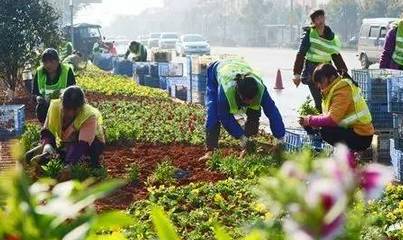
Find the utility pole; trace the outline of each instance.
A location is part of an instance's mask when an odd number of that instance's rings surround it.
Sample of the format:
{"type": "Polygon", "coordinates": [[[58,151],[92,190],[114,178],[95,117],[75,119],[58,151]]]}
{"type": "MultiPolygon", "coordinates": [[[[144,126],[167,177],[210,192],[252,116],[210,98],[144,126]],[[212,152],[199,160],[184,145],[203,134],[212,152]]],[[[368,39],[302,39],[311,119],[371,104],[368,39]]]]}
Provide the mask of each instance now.
{"type": "Polygon", "coordinates": [[[74,21],[74,7],[73,0],[70,0],[70,5],[69,3],[70,9],[70,18],[71,16],[70,22],[71,28],[70,26],[71,36],[71,42],[73,46],[73,50],[74,48],[74,27],[73,29],[74,21]]]}

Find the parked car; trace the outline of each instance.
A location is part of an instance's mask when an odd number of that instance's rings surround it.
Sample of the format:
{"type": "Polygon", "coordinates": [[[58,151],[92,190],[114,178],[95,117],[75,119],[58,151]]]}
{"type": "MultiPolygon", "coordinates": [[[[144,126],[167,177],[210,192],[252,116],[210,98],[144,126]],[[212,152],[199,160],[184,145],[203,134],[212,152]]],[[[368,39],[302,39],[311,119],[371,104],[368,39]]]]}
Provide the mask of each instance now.
{"type": "Polygon", "coordinates": [[[159,42],[161,35],[161,33],[150,33],[150,35],[148,41],[148,47],[149,49],[159,47],[159,42]]]}
{"type": "Polygon", "coordinates": [[[159,48],[162,49],[170,49],[174,50],[176,46],[176,42],[178,41],[178,37],[177,33],[162,33],[159,40],[159,48]]]}
{"type": "Polygon", "coordinates": [[[177,55],[183,56],[190,55],[210,55],[210,51],[211,52],[209,43],[201,35],[197,34],[185,34],[180,37],[176,44],[176,49],[177,55]]]}
{"type": "Polygon", "coordinates": [[[372,19],[363,19],[363,21],[360,32],[360,36],[358,42],[358,55],[361,65],[363,69],[367,69],[371,64],[378,63],[383,50],[383,46],[385,41],[386,34],[390,27],[391,23],[392,23],[399,19],[391,18],[374,18],[372,19]]]}

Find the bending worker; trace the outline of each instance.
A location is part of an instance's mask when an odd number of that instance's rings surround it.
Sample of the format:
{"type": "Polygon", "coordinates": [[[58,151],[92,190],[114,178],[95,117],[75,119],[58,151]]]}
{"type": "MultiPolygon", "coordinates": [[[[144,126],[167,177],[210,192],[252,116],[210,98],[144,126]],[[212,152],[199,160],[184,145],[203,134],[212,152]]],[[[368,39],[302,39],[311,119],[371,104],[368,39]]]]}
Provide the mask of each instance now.
{"type": "Polygon", "coordinates": [[[100,113],[97,109],[86,103],[83,91],[78,86],[72,86],[64,90],[60,99],[51,101],[48,115],[40,135],[40,139],[41,145],[27,154],[27,159],[29,162],[38,150],[40,154],[36,159],[42,164],[46,161],[48,156],[60,155],[66,165],[74,165],[85,156],[90,159],[92,166],[96,167],[99,166],[99,157],[103,152],[105,144],[105,140],[102,125],[102,118],[100,113]]]}
{"type": "Polygon", "coordinates": [[[380,61],[380,69],[390,69],[403,70],[403,18],[392,25],[392,28],[388,32],[386,36],[383,53],[382,53],[380,61]]]}
{"type": "Polygon", "coordinates": [[[285,134],[284,124],[281,116],[274,102],[271,98],[262,80],[245,61],[232,59],[234,60],[219,61],[212,63],[208,68],[208,78],[206,94],[207,98],[206,144],[207,146],[207,154],[200,159],[207,159],[211,157],[214,150],[218,148],[218,144],[221,125],[227,130],[230,135],[237,139],[241,139],[241,145],[244,150],[248,150],[254,144],[249,138],[258,134],[259,126],[259,119],[261,115],[261,107],[270,121],[270,126],[274,136],[278,139],[282,139],[285,134]],[[247,120],[243,130],[233,115],[246,113],[247,120]]]}
{"type": "Polygon", "coordinates": [[[132,60],[135,62],[146,62],[147,60],[147,51],[145,47],[140,43],[135,41],[131,41],[133,42],[130,42],[127,52],[125,54],[125,59],[128,59],[129,55],[131,55],[134,57],[130,60],[132,60]]]}
{"type": "Polygon", "coordinates": [[[321,91],[323,95],[322,106],[323,110],[323,114],[315,116],[305,116],[300,118],[300,124],[305,127],[319,128],[322,139],[332,145],[339,143],[344,143],[352,150],[356,152],[365,150],[371,145],[374,132],[374,128],[372,124],[372,118],[366,102],[361,94],[361,90],[353,80],[340,76],[335,68],[330,64],[322,64],[317,67],[313,75],[313,80],[315,84],[321,91]]]}
{"type": "Polygon", "coordinates": [[[44,51],[42,55],[42,65],[37,69],[34,77],[32,93],[36,98],[37,103],[36,110],[36,114],[39,121],[42,125],[45,121],[48,110],[50,100],[59,98],[60,92],[67,87],[76,84],[74,72],[69,64],[60,63],[59,54],[55,49],[49,48],[44,51]]]}
{"type": "Polygon", "coordinates": [[[317,65],[325,63],[331,63],[332,60],[340,72],[347,73],[348,70],[344,61],[340,53],[341,47],[341,43],[339,39],[325,23],[325,14],[324,10],[315,10],[310,16],[312,22],[312,26],[304,28],[304,33],[294,65],[294,82],[297,87],[302,83],[308,85],[310,91],[315,103],[315,106],[320,113],[321,111],[321,94],[319,89],[317,89],[311,78],[314,70],[317,65]]]}

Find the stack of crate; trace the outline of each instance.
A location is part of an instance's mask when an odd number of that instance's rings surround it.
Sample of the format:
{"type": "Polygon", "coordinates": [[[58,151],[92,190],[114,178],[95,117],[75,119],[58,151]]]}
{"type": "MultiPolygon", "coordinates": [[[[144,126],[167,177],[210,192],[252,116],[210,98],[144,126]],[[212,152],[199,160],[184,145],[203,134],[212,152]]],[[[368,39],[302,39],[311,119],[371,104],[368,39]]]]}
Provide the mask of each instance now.
{"type": "Polygon", "coordinates": [[[20,136],[22,134],[25,124],[25,106],[23,105],[0,105],[0,141],[9,139],[11,138],[20,136]]]}
{"type": "Polygon", "coordinates": [[[402,173],[403,169],[403,159],[402,161],[403,153],[403,71],[395,71],[395,77],[388,79],[388,111],[393,114],[393,126],[394,130],[393,135],[391,141],[391,145],[390,149],[390,153],[395,174],[396,180],[402,181],[403,175],[402,173]]]}
{"type": "Polygon", "coordinates": [[[134,78],[138,84],[145,86],[156,88],[160,88],[159,65],[159,63],[149,62],[138,62],[133,65],[134,73],[134,78]]]}
{"type": "Polygon", "coordinates": [[[359,85],[366,100],[372,116],[374,126],[376,131],[372,148],[372,156],[366,156],[369,158],[377,162],[387,164],[391,164],[390,153],[390,139],[393,135],[394,131],[393,124],[393,114],[388,111],[388,79],[391,79],[397,76],[400,76],[401,72],[389,70],[371,69],[367,70],[352,70],[353,78],[359,85]]]}

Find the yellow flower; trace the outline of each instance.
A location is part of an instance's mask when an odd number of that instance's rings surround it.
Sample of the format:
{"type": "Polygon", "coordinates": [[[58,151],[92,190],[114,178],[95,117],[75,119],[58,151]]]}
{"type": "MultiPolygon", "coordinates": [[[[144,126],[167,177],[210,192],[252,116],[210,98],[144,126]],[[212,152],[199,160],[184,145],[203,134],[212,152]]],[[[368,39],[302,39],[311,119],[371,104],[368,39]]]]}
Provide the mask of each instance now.
{"type": "Polygon", "coordinates": [[[261,203],[255,203],[254,206],[254,210],[260,213],[264,213],[267,212],[265,205],[261,203]]]}
{"type": "Polygon", "coordinates": [[[216,203],[220,203],[224,201],[224,199],[220,193],[217,193],[216,195],[215,193],[214,200],[216,203]]]}
{"type": "Polygon", "coordinates": [[[385,216],[388,218],[392,221],[395,221],[396,220],[396,216],[391,212],[390,212],[385,216]]]}
{"type": "Polygon", "coordinates": [[[273,218],[273,214],[270,212],[266,212],[265,215],[265,220],[271,220],[273,218]]]}
{"type": "Polygon", "coordinates": [[[191,193],[195,195],[198,195],[199,193],[199,189],[194,189],[190,191],[192,192],[191,193]]]}

